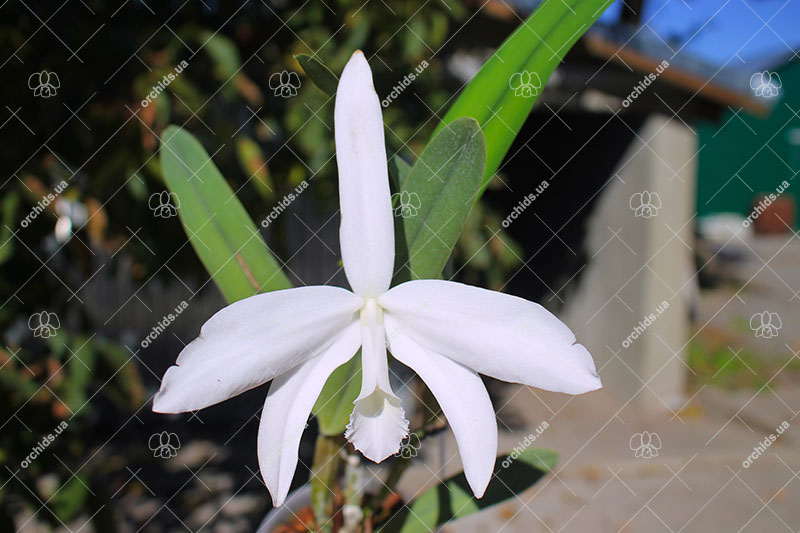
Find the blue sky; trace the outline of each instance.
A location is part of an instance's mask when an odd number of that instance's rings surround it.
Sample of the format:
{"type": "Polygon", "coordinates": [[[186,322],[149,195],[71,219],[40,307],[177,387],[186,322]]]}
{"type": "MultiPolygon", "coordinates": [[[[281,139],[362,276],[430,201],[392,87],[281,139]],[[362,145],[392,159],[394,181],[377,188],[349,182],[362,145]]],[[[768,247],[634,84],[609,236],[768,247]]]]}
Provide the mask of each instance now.
{"type": "MultiPolygon", "coordinates": [[[[738,52],[739,56],[728,63],[729,67],[760,65],[769,60],[800,51],[800,0],[645,0],[645,12],[642,20],[662,39],[669,40],[670,36],[682,37],[679,47],[689,39],[681,51],[715,65],[722,65],[738,52]]],[[[621,5],[618,1],[601,17],[601,21],[612,22],[618,17],[621,5]]]]}

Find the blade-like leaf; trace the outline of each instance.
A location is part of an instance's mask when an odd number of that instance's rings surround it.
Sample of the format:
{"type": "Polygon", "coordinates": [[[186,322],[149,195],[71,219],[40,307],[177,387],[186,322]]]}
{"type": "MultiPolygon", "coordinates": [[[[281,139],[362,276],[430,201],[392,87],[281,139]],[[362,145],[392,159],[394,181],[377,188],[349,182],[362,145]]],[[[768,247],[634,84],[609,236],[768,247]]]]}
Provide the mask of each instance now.
{"type": "Polygon", "coordinates": [[[544,0],[534,12],[509,36],[486,62],[462,92],[443,118],[443,125],[462,117],[471,116],[479,121],[486,139],[487,155],[484,184],[494,175],[529,114],[548,79],[567,52],[614,0],[544,0]]]}
{"type": "Polygon", "coordinates": [[[306,54],[298,54],[295,57],[309,78],[324,92],[330,96],[335,95],[338,85],[338,79],[336,75],[321,62],[317,59],[306,54]]]}
{"type": "Polygon", "coordinates": [[[401,192],[396,195],[395,216],[402,221],[402,228],[408,251],[408,272],[411,279],[435,278],[440,276],[446,262],[462,230],[479,191],[485,166],[486,150],[484,139],[478,121],[465,117],[452,122],[435,136],[428,144],[402,183],[401,192]]]}
{"type": "MultiPolygon", "coordinates": [[[[290,288],[290,284],[258,233],[254,224],[199,142],[187,132],[175,126],[164,129],[161,159],[162,169],[169,189],[178,196],[180,218],[196,252],[227,300],[233,302],[260,292],[290,288]]],[[[354,358],[334,372],[326,382],[314,409],[322,434],[333,435],[343,433],[360,386],[360,359],[354,358]]]]}
{"type": "Polygon", "coordinates": [[[379,533],[427,533],[448,522],[464,517],[491,506],[512,498],[534,485],[557,464],[557,452],[547,449],[528,449],[521,452],[516,459],[509,456],[498,457],[496,470],[483,497],[479,499],[474,498],[463,472],[427,490],[407,505],[378,529],[379,533]]]}
{"type": "MultiPolygon", "coordinates": [[[[412,168],[407,162],[398,155],[396,154],[390,158],[388,162],[388,169],[392,184],[396,191],[401,189],[412,168]]],[[[392,205],[396,205],[395,201],[392,205]]]]}
{"type": "Polygon", "coordinates": [[[200,143],[191,134],[176,126],[169,126],[162,132],[161,167],[168,189],[177,196],[178,212],[189,240],[201,260],[228,302],[233,302],[260,292],[289,288],[291,284],[266,246],[255,225],[200,143]]]}

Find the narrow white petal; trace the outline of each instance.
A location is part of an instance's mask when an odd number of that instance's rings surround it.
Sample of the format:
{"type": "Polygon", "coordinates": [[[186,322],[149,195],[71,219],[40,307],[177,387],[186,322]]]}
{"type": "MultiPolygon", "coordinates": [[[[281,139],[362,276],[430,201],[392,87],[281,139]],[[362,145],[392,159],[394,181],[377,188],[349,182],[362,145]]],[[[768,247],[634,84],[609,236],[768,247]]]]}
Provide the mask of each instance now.
{"type": "Polygon", "coordinates": [[[341,215],[340,242],[344,270],[354,292],[360,295],[374,297],[388,289],[391,280],[394,258],[394,233],[381,107],[373,86],[371,70],[362,52],[357,50],[344,68],[336,93],[334,118],[336,154],[338,168],[341,215]]]}
{"type": "Polygon", "coordinates": [[[163,377],[161,387],[154,401],[153,410],[157,412],[173,413],[197,410],[220,402],[262,384],[311,358],[329,345],[340,331],[355,319],[357,311],[362,304],[361,298],[342,288],[322,286],[289,289],[257,295],[227,306],[215,314],[202,326],[200,336],[185,347],[178,357],[175,366],[170,367],[163,377]]]}
{"type": "Polygon", "coordinates": [[[354,403],[354,408],[344,436],[367,458],[376,462],[380,462],[400,449],[403,440],[408,434],[408,423],[399,398],[393,392],[389,382],[385,332],[382,312],[377,306],[375,300],[368,300],[361,312],[362,348],[362,388],[359,396],[354,403]]]}
{"type": "Polygon", "coordinates": [[[436,398],[455,435],[466,478],[476,497],[482,497],[492,476],[498,444],[497,426],[493,407],[487,391],[478,374],[455,361],[424,348],[407,336],[390,316],[386,314],[385,321],[390,349],[394,357],[415,371],[426,384],[436,398]]]}
{"type": "Polygon", "coordinates": [[[601,385],[592,357],[582,345],[578,344],[572,331],[556,317],[539,305],[514,296],[453,282],[438,280],[415,280],[396,286],[379,298],[379,303],[396,322],[401,330],[425,348],[448,357],[484,374],[506,381],[520,383],[551,391],[579,394],[598,389],[601,385]]]}
{"type": "Polygon", "coordinates": [[[275,379],[272,383],[262,412],[258,435],[258,454],[260,470],[271,495],[275,506],[281,505],[287,496],[297,465],[299,444],[310,413],[329,375],[339,366],[343,364],[355,354],[361,341],[359,324],[357,320],[340,334],[338,340],[320,355],[305,362],[275,379]]]}

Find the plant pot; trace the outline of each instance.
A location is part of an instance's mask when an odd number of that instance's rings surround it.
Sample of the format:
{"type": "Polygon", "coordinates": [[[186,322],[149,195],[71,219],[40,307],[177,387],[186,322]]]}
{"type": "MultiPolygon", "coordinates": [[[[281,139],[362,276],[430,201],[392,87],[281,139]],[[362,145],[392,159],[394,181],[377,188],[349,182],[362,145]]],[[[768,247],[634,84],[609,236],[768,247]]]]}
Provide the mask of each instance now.
{"type": "Polygon", "coordinates": [[[302,516],[301,512],[311,509],[311,486],[307,484],[291,492],[282,506],[269,510],[257,530],[257,533],[271,533],[282,526],[286,526],[296,520],[296,516],[302,516]]]}

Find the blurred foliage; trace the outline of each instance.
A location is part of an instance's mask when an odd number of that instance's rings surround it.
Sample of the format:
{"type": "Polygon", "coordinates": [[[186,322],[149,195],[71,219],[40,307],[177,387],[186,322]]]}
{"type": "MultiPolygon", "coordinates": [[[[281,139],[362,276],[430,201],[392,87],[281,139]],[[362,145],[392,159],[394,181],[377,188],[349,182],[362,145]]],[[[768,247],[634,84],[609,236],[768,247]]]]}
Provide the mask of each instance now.
{"type": "MultiPolygon", "coordinates": [[[[166,188],[158,163],[159,138],[168,123],[180,124],[200,139],[252,218],[259,220],[304,179],[321,210],[334,210],[338,198],[333,139],[333,100],[308,80],[295,55],[309,54],[337,73],[355,48],[362,48],[371,58],[377,92],[386,95],[425,60],[427,68],[384,109],[389,150],[412,162],[418,157],[452,95],[445,63],[450,35],[473,13],[461,3],[415,0],[399,3],[349,1],[302,3],[280,1],[227,4],[211,1],[113,4],[88,0],[55,6],[10,6],[0,11],[0,39],[4,60],[4,102],[15,115],[4,124],[4,149],[0,153],[4,179],[0,189],[0,329],[3,333],[0,367],[1,420],[0,458],[5,466],[0,485],[0,530],[5,510],[23,500],[54,524],[70,519],[81,509],[88,516],[103,508],[93,519],[101,531],[112,531],[101,461],[86,461],[107,444],[93,433],[105,421],[117,425],[143,407],[149,396],[139,372],[154,381],[122,345],[125,332],[109,328],[90,313],[92,302],[79,300],[92,277],[118,271],[124,261],[134,288],[154,279],[208,280],[177,219],[155,219],[148,200],[166,188]],[[35,97],[27,80],[42,69],[58,74],[58,88],[51,98],[35,97]],[[61,319],[56,334],[46,339],[35,335],[28,318],[46,309],[61,319]],[[69,425],[27,469],[19,464],[63,420],[69,425]],[[287,78],[297,95],[281,97],[287,78]]],[[[522,256],[500,227],[498,218],[480,204],[472,212],[446,273],[496,289],[522,256]]],[[[292,218],[282,216],[263,233],[277,257],[288,257],[286,229],[292,218]]]]}
{"type": "MultiPolygon", "coordinates": [[[[731,390],[743,388],[761,392],[769,392],[780,384],[795,385],[800,381],[800,360],[793,356],[789,357],[776,353],[765,352],[763,348],[757,351],[741,340],[741,335],[736,333],[738,320],[731,324],[729,331],[722,331],[712,328],[707,325],[694,336],[688,346],[687,364],[690,372],[691,385],[695,387],[709,385],[731,390]],[[731,347],[744,345],[737,350],[731,347]]],[[[753,334],[748,325],[747,335],[753,334]]]]}

